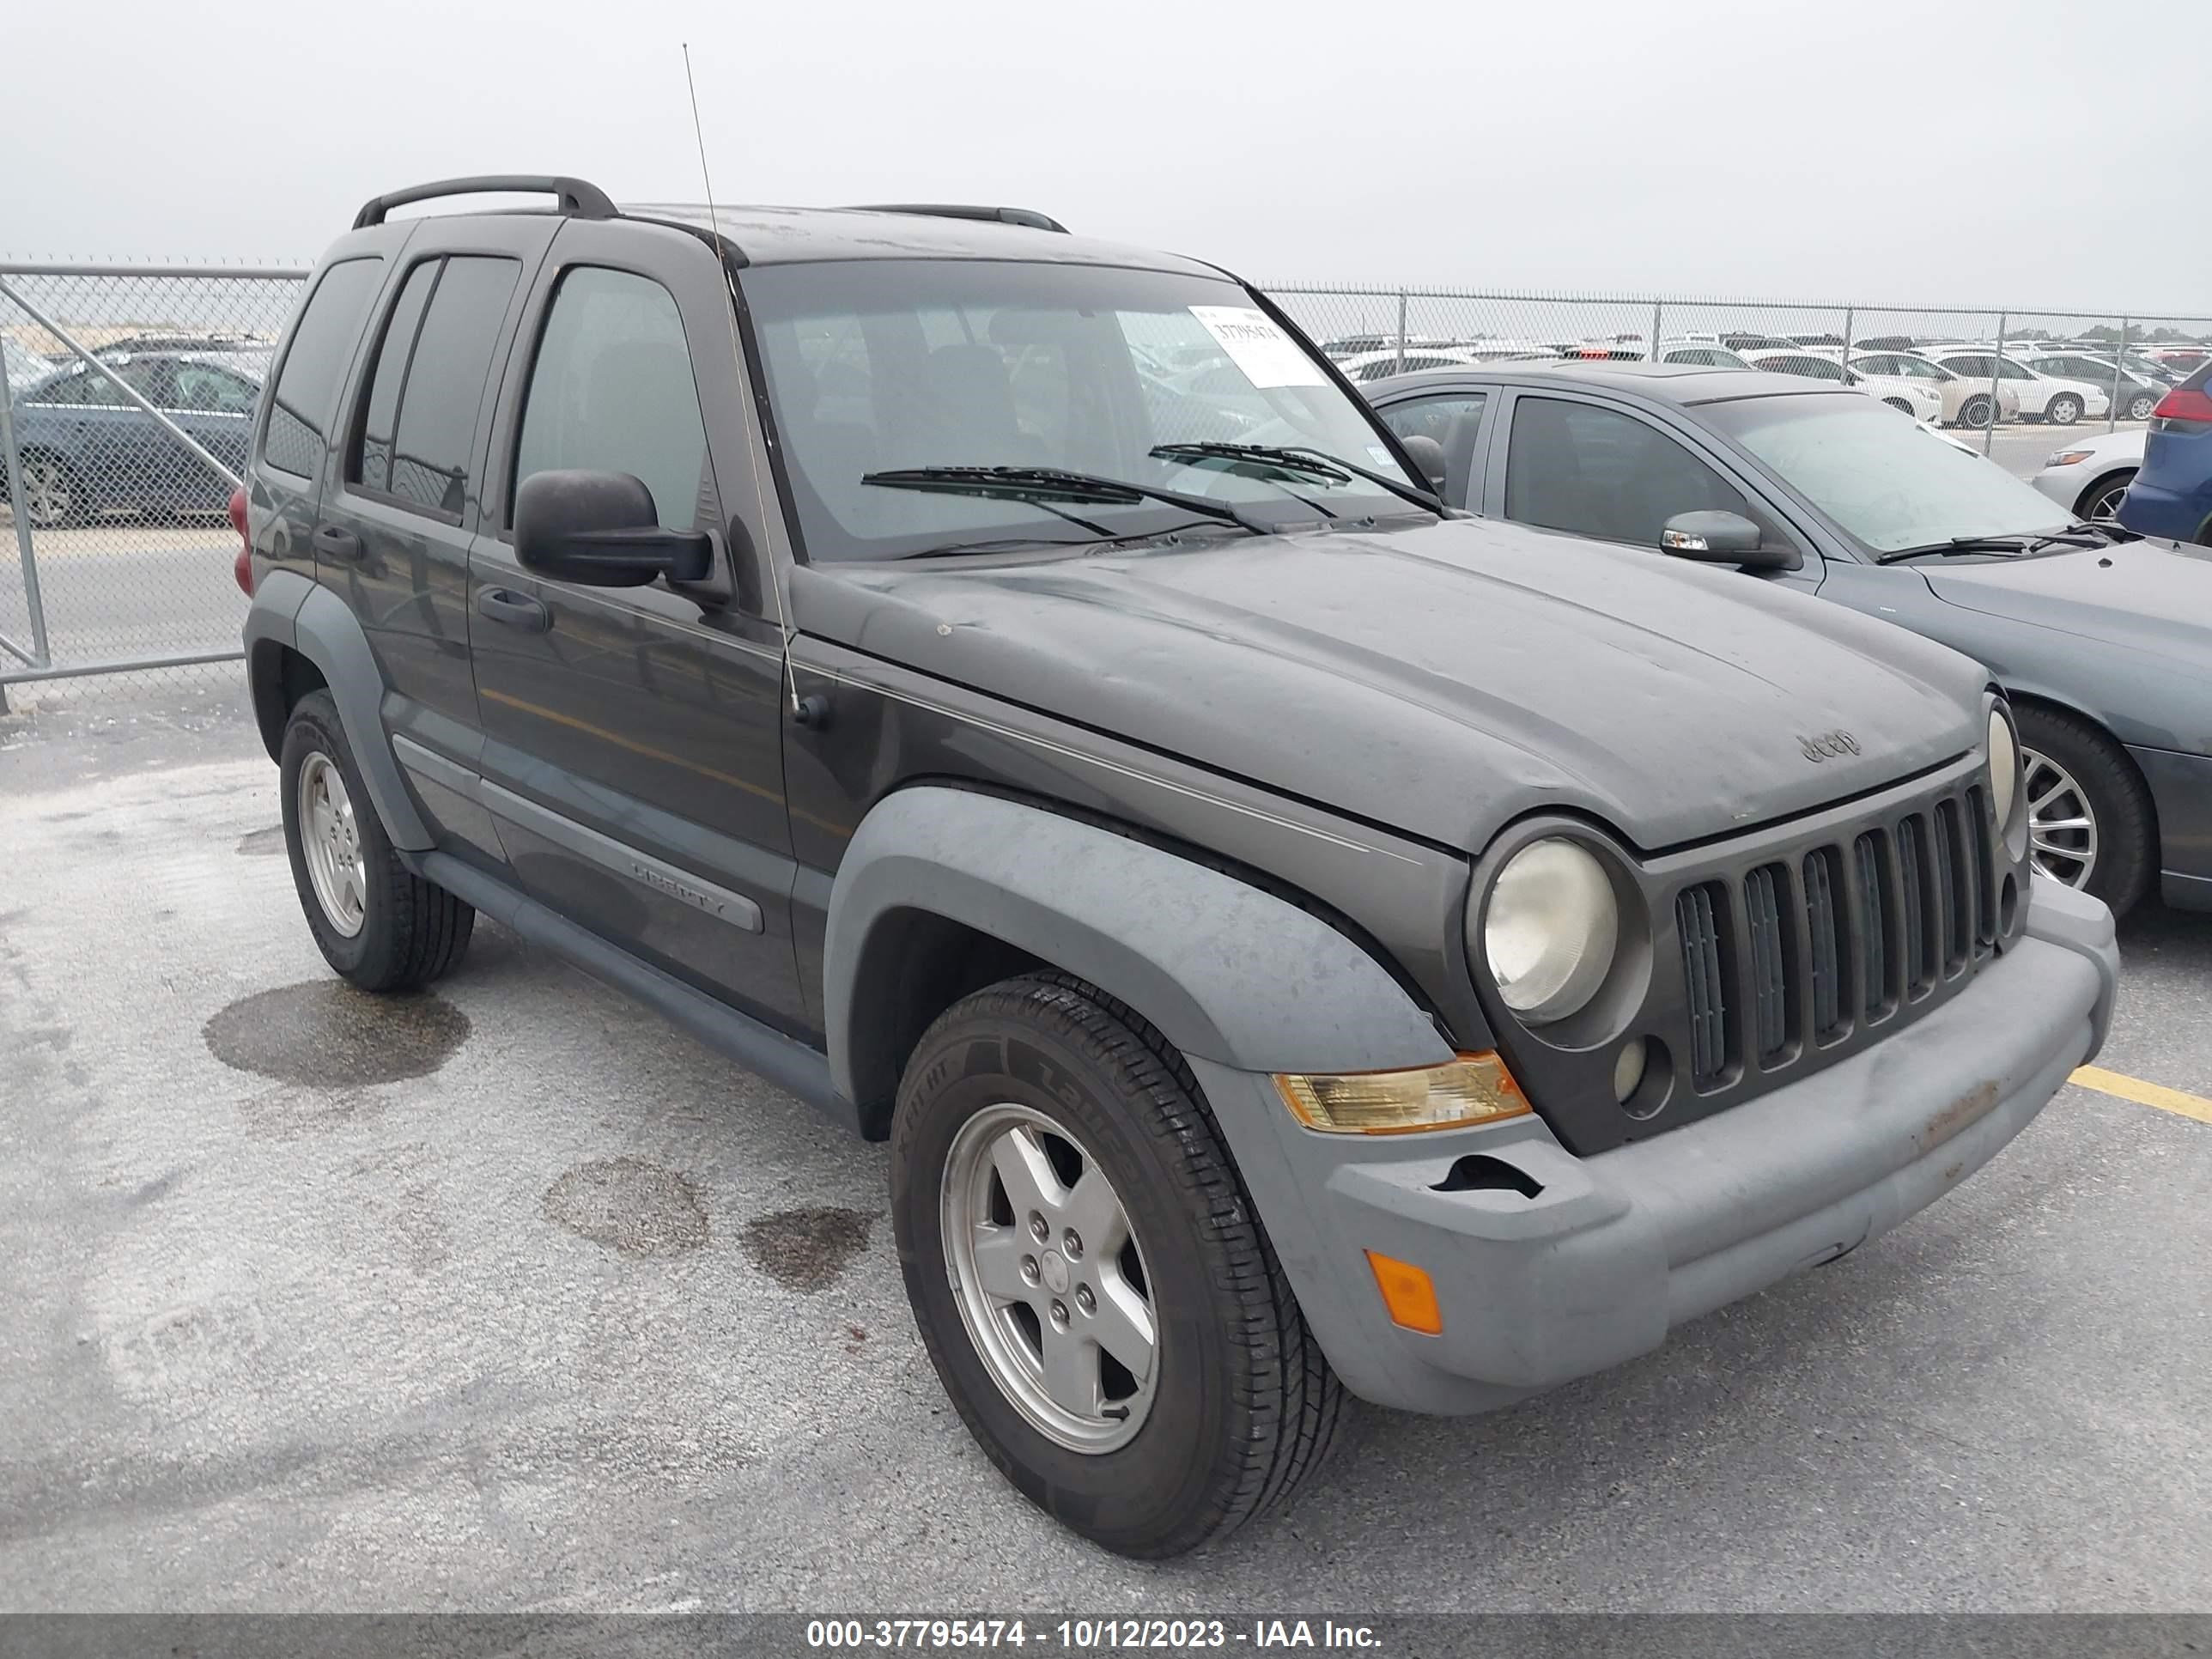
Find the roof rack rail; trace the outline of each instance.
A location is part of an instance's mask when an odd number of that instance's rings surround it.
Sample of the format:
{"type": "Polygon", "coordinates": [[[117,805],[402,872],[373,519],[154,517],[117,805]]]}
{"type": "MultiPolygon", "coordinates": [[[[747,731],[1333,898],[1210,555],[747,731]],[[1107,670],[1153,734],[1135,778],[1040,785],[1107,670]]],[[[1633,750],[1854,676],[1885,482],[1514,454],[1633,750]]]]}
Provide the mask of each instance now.
{"type": "Polygon", "coordinates": [[[854,210],[896,213],[998,222],[1066,234],[1066,226],[1041,212],[1019,207],[945,204],[859,204],[854,210]]]}
{"type": "Polygon", "coordinates": [[[589,219],[611,219],[619,216],[611,198],[599,187],[578,178],[553,175],[484,175],[435,181],[374,197],[361,209],[353,223],[356,230],[382,224],[391,209],[450,196],[510,192],[550,193],[559,198],[559,211],[565,216],[589,219]]]}

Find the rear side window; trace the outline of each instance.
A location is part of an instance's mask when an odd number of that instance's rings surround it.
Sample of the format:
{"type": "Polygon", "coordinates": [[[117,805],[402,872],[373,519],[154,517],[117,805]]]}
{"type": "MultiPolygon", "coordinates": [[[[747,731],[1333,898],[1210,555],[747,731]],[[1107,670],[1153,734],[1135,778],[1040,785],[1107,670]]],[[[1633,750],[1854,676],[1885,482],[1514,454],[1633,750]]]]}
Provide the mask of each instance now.
{"type": "Polygon", "coordinates": [[[630,474],[647,484],[663,528],[690,530],[696,522],[705,477],[706,441],[691,361],[677,305],[664,287],[647,278],[610,269],[580,267],[565,273],[555,295],[533,368],[521,421],[514,477],[516,485],[537,471],[574,468],[630,474]]]}
{"type": "Polygon", "coordinates": [[[307,299],[276,381],[264,446],[264,459],[270,466],[297,476],[312,478],[319,472],[326,448],[326,434],[337,388],[359,336],[364,313],[381,278],[381,259],[369,258],[342,261],[328,267],[307,299]]]}
{"type": "Polygon", "coordinates": [[[458,523],[469,495],[471,455],[490,358],[520,270],[517,260],[495,257],[453,256],[417,265],[408,276],[387,323],[367,392],[360,438],[347,469],[348,481],[366,492],[458,523]]]}

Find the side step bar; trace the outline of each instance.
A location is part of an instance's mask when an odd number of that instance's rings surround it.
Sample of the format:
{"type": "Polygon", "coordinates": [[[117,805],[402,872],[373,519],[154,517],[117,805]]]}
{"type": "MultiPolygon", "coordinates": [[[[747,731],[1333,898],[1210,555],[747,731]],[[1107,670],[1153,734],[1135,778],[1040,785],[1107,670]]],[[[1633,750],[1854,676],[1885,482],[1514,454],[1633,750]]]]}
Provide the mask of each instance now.
{"type": "Polygon", "coordinates": [[[546,948],[586,973],[629,994],[704,1043],[815,1107],[836,1124],[857,1136],[862,1132],[856,1106],[839,1095],[832,1083],[826,1055],[631,956],[489,875],[444,852],[400,855],[417,866],[419,873],[531,942],[546,948]]]}

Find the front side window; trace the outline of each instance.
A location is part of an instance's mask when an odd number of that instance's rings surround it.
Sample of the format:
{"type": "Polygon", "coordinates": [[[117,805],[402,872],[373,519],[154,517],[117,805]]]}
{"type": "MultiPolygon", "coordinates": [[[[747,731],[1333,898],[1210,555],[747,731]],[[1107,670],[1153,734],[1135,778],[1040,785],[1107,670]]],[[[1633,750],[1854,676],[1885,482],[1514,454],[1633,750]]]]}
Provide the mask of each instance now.
{"type": "Polygon", "coordinates": [[[1056,469],[1255,506],[1357,517],[1407,513],[1403,500],[1358,476],[1303,471],[1171,446],[1232,444],[1309,447],[1408,483],[1369,413],[1330,380],[1323,365],[1230,281],[1197,274],[1049,263],[889,259],[752,267],[741,276],[803,541],[817,559],[885,559],[978,543],[999,545],[1154,535],[1206,522],[1188,509],[1149,499],[1016,499],[972,493],[957,477],[895,481],[878,475],[931,468],[1056,469]]]}
{"type": "Polygon", "coordinates": [[[2069,521],[2063,509],[1992,462],[1936,440],[1870,400],[1821,395],[1795,395],[1706,405],[1704,418],[1735,439],[1862,544],[1876,553],[1942,546],[1955,536],[2033,535],[2059,529],[2069,521]]]}
{"type": "Polygon", "coordinates": [[[1381,411],[1382,421],[1402,438],[1425,437],[1437,442],[1445,453],[1445,498],[1455,505],[1468,506],[1472,490],[1472,465],[1487,403],[1486,393],[1464,392],[1415,398],[1396,404],[1381,411]]]}
{"type": "Polygon", "coordinates": [[[1723,510],[1754,517],[1743,495],[1675,439],[1637,416],[1590,404],[1523,395],[1513,407],[1506,475],[1505,517],[1520,522],[1597,538],[1656,546],[1667,520],[1690,510],[1723,510]]]}
{"type": "Polygon", "coordinates": [[[647,483],[662,527],[689,531],[696,526],[707,464],[706,438],[694,372],[679,312],[667,289],[650,279],[611,269],[580,267],[563,274],[546,319],[524,405],[514,474],[516,486],[535,471],[579,469],[629,474],[647,483]]]}
{"type": "Polygon", "coordinates": [[[359,335],[362,321],[383,273],[381,259],[361,258],[329,265],[307,301],[275,385],[263,454],[269,465],[299,477],[314,477],[325,453],[331,410],[359,335]]]}
{"type": "Polygon", "coordinates": [[[470,461],[490,357],[520,272],[519,262],[507,258],[455,255],[415,266],[392,307],[367,392],[358,446],[348,466],[348,478],[364,490],[451,520],[459,520],[470,492],[470,461]]]}

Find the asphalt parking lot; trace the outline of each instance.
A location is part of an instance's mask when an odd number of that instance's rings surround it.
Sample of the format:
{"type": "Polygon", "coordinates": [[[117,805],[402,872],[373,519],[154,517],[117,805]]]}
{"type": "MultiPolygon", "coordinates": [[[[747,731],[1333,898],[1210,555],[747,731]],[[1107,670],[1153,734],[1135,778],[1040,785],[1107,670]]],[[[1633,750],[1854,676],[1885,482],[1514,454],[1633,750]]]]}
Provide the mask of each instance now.
{"type": "Polygon", "coordinates": [[[347,991],[326,972],[300,918],[279,837],[275,774],[228,690],[0,718],[0,1608],[1078,1611],[1693,1609],[2189,1610],[2212,1605],[2212,1449],[2199,1383],[2212,1369],[2203,1264],[2212,1253],[2212,1123],[2185,1115],[2212,1093],[2212,924],[2150,911],[2124,930],[2128,977],[2103,1067],[2163,1107],[2072,1085],[2000,1159],[1931,1211],[1835,1264],[1705,1320],[1644,1360],[1492,1417],[1448,1422],[1365,1413],[1328,1478],[1298,1507],[1201,1558],[1145,1568],[1101,1553],[1035,1513],[988,1468],[943,1399],[908,1317],[885,1218],[886,1160],[599,985],[483,924],[465,967],[432,997],[384,1002],[347,991]]]}

